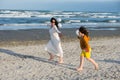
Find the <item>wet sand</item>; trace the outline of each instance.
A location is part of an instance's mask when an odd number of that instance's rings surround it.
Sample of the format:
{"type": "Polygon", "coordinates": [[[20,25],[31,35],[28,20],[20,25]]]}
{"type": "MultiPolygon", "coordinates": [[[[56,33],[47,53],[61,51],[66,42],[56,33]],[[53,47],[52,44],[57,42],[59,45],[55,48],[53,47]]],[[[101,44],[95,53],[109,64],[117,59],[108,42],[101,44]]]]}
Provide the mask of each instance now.
{"type": "MultiPolygon", "coordinates": [[[[49,34],[49,33],[48,29],[40,29],[34,30],[36,29],[32,30],[32,29],[30,30],[4,30],[0,31],[0,43],[1,45],[5,44],[4,45],[6,44],[15,43],[17,42],[23,44],[21,43],[25,44],[27,42],[31,43],[29,42],[37,43],[35,42],[39,43],[38,42],[42,43],[48,41],[50,39],[49,34]]],[[[109,38],[114,37],[120,37],[120,28],[117,29],[119,30],[90,30],[89,32],[91,39],[97,38],[101,38],[108,37],[106,38],[111,37],[109,38]]],[[[76,35],[75,33],[76,29],[72,29],[73,28],[69,29],[61,29],[63,35],[62,40],[63,41],[67,40],[67,41],[71,40],[69,41],[76,39],[76,35]]]]}

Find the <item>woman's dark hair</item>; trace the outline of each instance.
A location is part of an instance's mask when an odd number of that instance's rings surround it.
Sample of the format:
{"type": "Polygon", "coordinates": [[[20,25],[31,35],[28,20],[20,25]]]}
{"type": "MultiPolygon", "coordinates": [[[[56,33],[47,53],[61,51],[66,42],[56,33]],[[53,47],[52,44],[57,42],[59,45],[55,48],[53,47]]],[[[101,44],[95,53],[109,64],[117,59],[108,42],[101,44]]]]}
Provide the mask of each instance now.
{"type": "Polygon", "coordinates": [[[88,37],[89,36],[89,32],[87,30],[84,26],[81,26],[79,29],[80,32],[84,34],[88,37]]]}
{"type": "Polygon", "coordinates": [[[52,21],[55,20],[55,24],[58,29],[59,29],[59,28],[57,20],[53,17],[52,17],[50,21],[50,22],[54,22],[52,21]]]}

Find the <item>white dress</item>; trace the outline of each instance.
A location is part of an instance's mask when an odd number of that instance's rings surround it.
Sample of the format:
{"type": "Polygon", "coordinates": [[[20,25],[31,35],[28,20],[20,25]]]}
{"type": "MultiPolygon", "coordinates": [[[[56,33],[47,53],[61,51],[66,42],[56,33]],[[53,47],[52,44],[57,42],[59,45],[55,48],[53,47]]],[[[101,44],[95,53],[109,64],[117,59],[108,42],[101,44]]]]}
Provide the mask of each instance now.
{"type": "Polygon", "coordinates": [[[46,51],[52,54],[63,57],[63,50],[61,46],[61,41],[59,36],[58,33],[62,33],[56,28],[58,27],[55,26],[53,27],[49,30],[50,35],[50,39],[48,43],[45,48],[46,51]]]}

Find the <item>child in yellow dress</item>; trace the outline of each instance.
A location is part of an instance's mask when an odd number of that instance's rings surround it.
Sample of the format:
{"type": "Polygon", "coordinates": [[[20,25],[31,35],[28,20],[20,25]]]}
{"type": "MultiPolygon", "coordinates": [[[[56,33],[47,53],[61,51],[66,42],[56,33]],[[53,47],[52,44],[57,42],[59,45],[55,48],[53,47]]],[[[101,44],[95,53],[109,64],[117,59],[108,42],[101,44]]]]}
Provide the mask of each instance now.
{"type": "Polygon", "coordinates": [[[94,65],[96,70],[98,70],[98,65],[91,57],[91,46],[90,48],[89,42],[90,36],[89,38],[88,32],[85,27],[81,26],[79,29],[78,34],[78,38],[80,41],[80,46],[82,50],[81,54],[80,55],[80,64],[78,68],[75,70],[79,71],[83,70],[83,68],[84,58],[85,58],[89,61],[94,65]]]}

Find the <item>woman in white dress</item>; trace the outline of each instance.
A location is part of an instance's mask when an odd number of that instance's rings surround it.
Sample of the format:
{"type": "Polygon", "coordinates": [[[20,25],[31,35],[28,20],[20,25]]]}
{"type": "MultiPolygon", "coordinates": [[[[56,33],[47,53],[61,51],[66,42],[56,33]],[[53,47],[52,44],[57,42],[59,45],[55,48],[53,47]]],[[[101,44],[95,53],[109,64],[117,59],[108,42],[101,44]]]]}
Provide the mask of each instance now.
{"type": "Polygon", "coordinates": [[[49,54],[50,56],[49,60],[50,60],[54,59],[54,55],[58,56],[59,60],[58,63],[63,63],[63,51],[61,45],[61,39],[60,41],[61,31],[60,33],[59,28],[57,20],[55,18],[51,18],[50,23],[51,21],[51,27],[49,31],[50,35],[50,39],[45,49],[49,54]]]}

